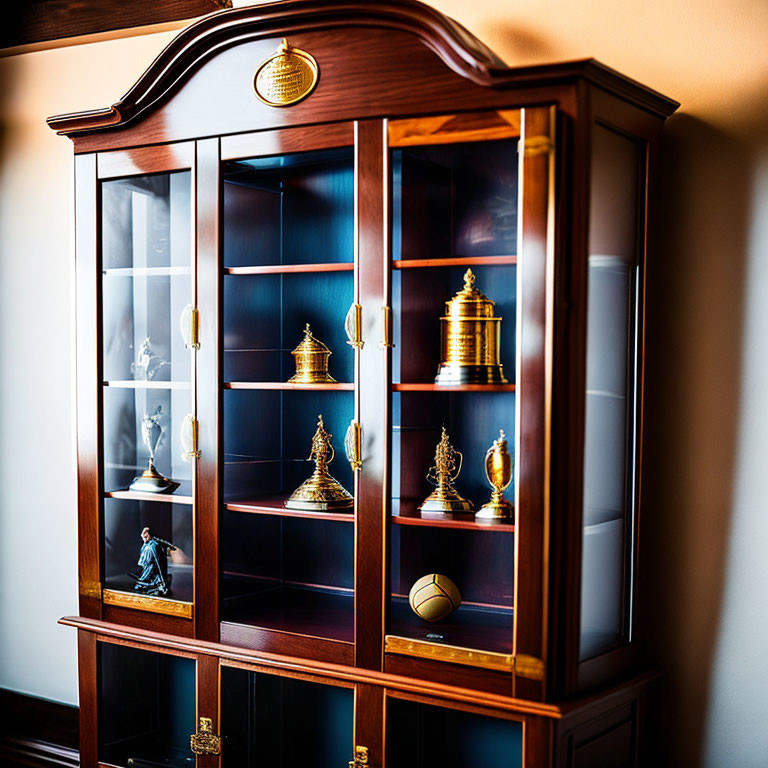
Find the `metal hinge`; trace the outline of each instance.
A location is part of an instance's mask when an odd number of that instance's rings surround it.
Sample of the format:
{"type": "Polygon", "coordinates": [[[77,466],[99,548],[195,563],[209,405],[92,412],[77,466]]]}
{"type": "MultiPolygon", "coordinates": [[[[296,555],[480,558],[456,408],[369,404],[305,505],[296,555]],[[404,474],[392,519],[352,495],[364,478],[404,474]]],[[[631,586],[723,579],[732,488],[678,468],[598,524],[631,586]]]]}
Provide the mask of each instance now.
{"type": "Polygon", "coordinates": [[[192,414],[188,414],[185,418],[181,428],[180,437],[183,451],[182,458],[185,461],[191,461],[200,457],[200,453],[198,446],[199,422],[192,414]]]}
{"type": "Polygon", "coordinates": [[[539,135],[524,139],[524,157],[530,157],[549,153],[555,149],[555,143],[549,136],[543,135],[539,135]]]}
{"type": "Polygon", "coordinates": [[[361,457],[362,431],[361,425],[356,420],[351,421],[346,433],[344,443],[346,455],[353,471],[358,471],[362,469],[363,462],[361,457]]]}
{"type": "Polygon", "coordinates": [[[382,348],[393,348],[394,346],[392,332],[392,312],[391,307],[385,305],[382,307],[383,313],[384,339],[381,343],[382,348]]]}
{"type": "Polygon", "coordinates": [[[81,596],[85,597],[101,599],[102,597],[102,586],[100,582],[83,579],[80,583],[80,587],[79,592],[81,596]]]}
{"type": "Polygon", "coordinates": [[[362,337],[362,305],[355,303],[350,306],[346,316],[344,326],[348,339],[347,343],[354,348],[361,349],[364,345],[362,337]]]}
{"type": "Polygon", "coordinates": [[[357,768],[366,767],[369,765],[368,754],[368,748],[364,746],[355,746],[355,759],[348,762],[348,768],[357,768]]]}
{"type": "Polygon", "coordinates": [[[184,342],[186,348],[200,349],[199,334],[200,321],[199,318],[199,310],[195,307],[191,305],[187,305],[182,312],[180,320],[181,331],[184,342]]]}
{"type": "Polygon", "coordinates": [[[190,736],[190,748],[193,753],[197,755],[221,755],[221,737],[213,733],[213,726],[211,718],[201,717],[199,719],[198,731],[190,736]]]}

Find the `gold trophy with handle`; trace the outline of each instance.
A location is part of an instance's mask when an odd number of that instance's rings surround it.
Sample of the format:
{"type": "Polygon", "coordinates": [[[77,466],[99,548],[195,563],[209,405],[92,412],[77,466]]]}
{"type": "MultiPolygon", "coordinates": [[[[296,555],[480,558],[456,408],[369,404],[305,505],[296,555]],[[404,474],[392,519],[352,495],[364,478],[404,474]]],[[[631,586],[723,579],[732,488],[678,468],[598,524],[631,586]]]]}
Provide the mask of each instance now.
{"type": "Polygon", "coordinates": [[[510,484],[513,476],[513,460],[507,450],[507,444],[504,431],[500,430],[498,439],[496,439],[486,453],[485,460],[485,470],[488,481],[492,488],[491,499],[476,512],[475,517],[478,522],[487,523],[502,522],[512,517],[514,512],[514,505],[502,495],[504,491],[510,484]]]}

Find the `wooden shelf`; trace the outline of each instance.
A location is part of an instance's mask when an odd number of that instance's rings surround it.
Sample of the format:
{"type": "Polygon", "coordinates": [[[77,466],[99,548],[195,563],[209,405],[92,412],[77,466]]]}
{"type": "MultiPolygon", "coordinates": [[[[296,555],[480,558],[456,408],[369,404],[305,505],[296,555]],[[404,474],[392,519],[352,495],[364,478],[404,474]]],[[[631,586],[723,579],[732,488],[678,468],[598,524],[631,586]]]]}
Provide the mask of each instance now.
{"type": "Polygon", "coordinates": [[[131,380],[106,380],[102,382],[104,387],[135,389],[181,390],[189,390],[191,385],[189,381],[153,381],[131,380]]]}
{"type": "Polygon", "coordinates": [[[354,271],[354,263],[346,262],[340,262],[338,263],[298,264],[286,265],[276,265],[233,267],[228,267],[224,268],[224,273],[228,275],[253,275],[276,274],[307,273],[349,271],[354,271]]]}
{"type": "Polygon", "coordinates": [[[104,276],[124,277],[181,276],[188,276],[192,274],[191,267],[175,266],[169,266],[167,267],[146,267],[108,268],[101,271],[104,276]]]}
{"type": "Polygon", "coordinates": [[[353,512],[342,512],[338,511],[318,512],[289,509],[284,506],[285,497],[271,497],[252,500],[236,501],[224,503],[227,510],[249,514],[272,515],[287,517],[314,519],[319,519],[331,521],[354,522],[355,517],[353,512]]]}
{"type": "Polygon", "coordinates": [[[284,382],[269,382],[233,381],[222,384],[225,389],[240,390],[285,390],[328,391],[354,391],[355,384],[350,382],[342,383],[330,383],[308,384],[284,382]]]}
{"type": "Polygon", "coordinates": [[[399,392],[512,392],[516,391],[516,384],[476,384],[456,385],[448,386],[431,383],[392,383],[392,390],[399,392]]]}
{"type": "Polygon", "coordinates": [[[393,524],[402,525],[457,529],[477,531],[511,533],[515,531],[515,526],[512,522],[496,523],[480,523],[475,520],[474,513],[462,514],[455,513],[452,519],[428,518],[421,517],[418,508],[419,500],[405,500],[393,499],[391,520],[393,524]]]}
{"type": "Polygon", "coordinates": [[[392,265],[393,269],[447,267],[509,265],[517,263],[517,255],[509,255],[507,256],[459,257],[452,257],[428,259],[419,259],[393,260],[392,265]]]}
{"type": "Polygon", "coordinates": [[[105,492],[104,496],[107,498],[165,503],[185,504],[190,505],[194,504],[192,495],[160,494],[124,490],[105,492]]]}

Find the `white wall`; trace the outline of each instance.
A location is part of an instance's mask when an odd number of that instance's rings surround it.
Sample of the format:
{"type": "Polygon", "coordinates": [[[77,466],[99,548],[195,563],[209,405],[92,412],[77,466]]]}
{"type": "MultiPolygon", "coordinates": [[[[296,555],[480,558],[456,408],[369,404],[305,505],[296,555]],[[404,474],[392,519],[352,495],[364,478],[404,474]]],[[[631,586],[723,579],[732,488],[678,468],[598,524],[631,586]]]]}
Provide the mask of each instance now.
{"type": "MultiPolygon", "coordinates": [[[[670,735],[667,759],[674,766],[762,766],[768,763],[768,631],[766,549],[768,522],[763,486],[768,460],[768,379],[762,338],[768,319],[768,56],[766,52],[768,5],[764,0],[479,0],[433,0],[432,4],[463,23],[513,65],[591,56],[683,102],[680,112],[667,123],[658,247],[649,265],[648,447],[644,483],[646,524],[659,533],[647,541],[645,564],[657,587],[650,615],[656,630],[656,658],[666,669],[663,720],[670,735]]],[[[21,55],[0,61],[0,84],[5,84],[0,143],[0,545],[0,686],[68,702],[76,701],[74,632],[54,625],[59,615],[76,612],[75,511],[70,405],[71,397],[70,193],[71,149],[68,141],[54,136],[42,121],[49,114],[107,105],[121,95],[172,35],[165,33],[21,55]]]]}

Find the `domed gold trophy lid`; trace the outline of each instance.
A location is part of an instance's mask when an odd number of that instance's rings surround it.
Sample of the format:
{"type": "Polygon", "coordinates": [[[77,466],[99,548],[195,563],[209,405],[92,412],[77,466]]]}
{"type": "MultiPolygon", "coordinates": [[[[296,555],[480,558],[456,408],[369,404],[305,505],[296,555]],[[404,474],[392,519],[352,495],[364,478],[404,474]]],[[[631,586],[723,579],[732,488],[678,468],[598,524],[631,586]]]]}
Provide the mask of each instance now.
{"type": "Polygon", "coordinates": [[[500,361],[500,330],[501,318],[494,315],[495,303],[475,287],[476,277],[470,268],[464,275],[464,287],[451,299],[445,303],[445,314],[441,319],[441,361],[435,381],[437,385],[452,386],[470,384],[507,384],[500,361]]]}
{"type": "Polygon", "coordinates": [[[507,444],[504,431],[500,429],[499,437],[486,452],[485,461],[485,470],[488,481],[492,488],[491,499],[479,509],[475,516],[478,522],[485,523],[501,522],[512,517],[514,510],[513,504],[503,496],[503,492],[510,484],[512,480],[513,459],[507,451],[507,444]]]}
{"type": "Polygon", "coordinates": [[[292,352],[296,367],[296,373],[289,379],[287,383],[302,383],[306,384],[327,383],[336,383],[335,379],[328,373],[328,366],[329,358],[332,353],[329,348],[312,334],[309,323],[307,323],[304,332],[304,336],[301,341],[292,352]]]}
{"type": "Polygon", "coordinates": [[[286,508],[308,511],[328,511],[351,508],[353,504],[353,498],[328,471],[328,466],[333,460],[335,453],[331,441],[332,435],[325,429],[322,416],[319,414],[317,428],[312,440],[311,451],[307,460],[315,462],[315,469],[311,476],[296,489],[285,503],[286,508]]]}
{"type": "Polygon", "coordinates": [[[456,490],[453,485],[461,470],[463,455],[455,449],[448,439],[448,435],[443,425],[441,435],[441,439],[436,448],[435,455],[435,464],[428,471],[427,480],[435,485],[435,489],[418,508],[422,517],[449,518],[456,512],[463,513],[471,512],[474,508],[471,502],[463,498],[456,490]]]}

